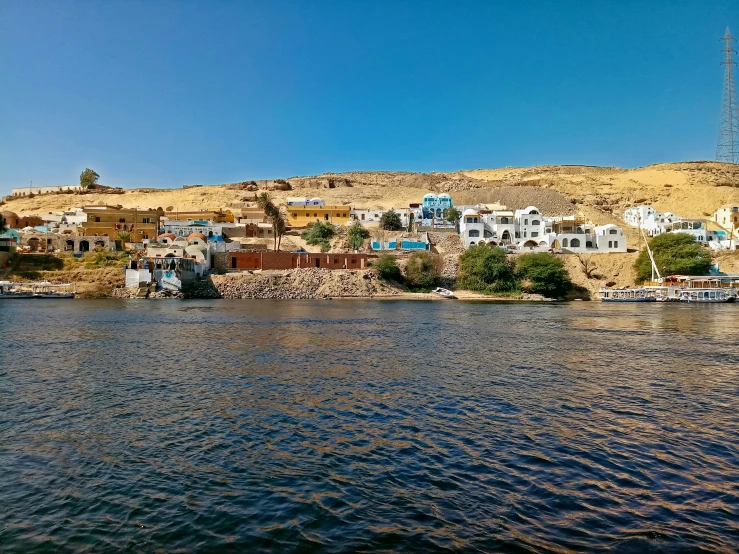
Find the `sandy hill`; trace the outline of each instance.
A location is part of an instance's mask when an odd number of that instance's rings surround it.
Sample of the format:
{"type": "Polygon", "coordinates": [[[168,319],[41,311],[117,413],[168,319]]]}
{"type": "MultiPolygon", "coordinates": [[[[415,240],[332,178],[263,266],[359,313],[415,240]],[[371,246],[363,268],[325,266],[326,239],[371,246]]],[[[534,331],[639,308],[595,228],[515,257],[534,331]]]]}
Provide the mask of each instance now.
{"type": "MultiPolygon", "coordinates": [[[[287,179],[293,187],[292,191],[271,191],[275,200],[282,201],[289,195],[319,196],[329,203],[371,208],[406,206],[411,202],[419,202],[426,192],[450,192],[456,204],[499,201],[514,209],[536,204],[547,215],[570,213],[581,211],[598,223],[618,220],[626,207],[641,203],[651,203],[660,211],[671,211],[683,216],[708,218],[721,204],[739,200],[739,165],[714,162],[686,162],[654,165],[633,169],[622,169],[613,167],[559,166],[465,170],[450,173],[354,172],[287,179]]],[[[6,201],[4,208],[23,215],[41,214],[82,205],[104,203],[129,207],[158,207],[184,210],[214,208],[237,208],[254,197],[255,192],[246,191],[246,183],[176,189],[132,189],[120,194],[52,194],[6,201]]],[[[259,181],[259,188],[272,187],[273,182],[259,181]]]]}

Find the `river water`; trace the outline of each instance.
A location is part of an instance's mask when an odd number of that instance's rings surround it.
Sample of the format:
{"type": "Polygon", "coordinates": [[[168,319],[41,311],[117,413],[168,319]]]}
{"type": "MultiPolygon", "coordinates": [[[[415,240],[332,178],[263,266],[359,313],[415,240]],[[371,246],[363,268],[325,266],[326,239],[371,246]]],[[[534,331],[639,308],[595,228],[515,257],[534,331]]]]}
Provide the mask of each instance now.
{"type": "Polygon", "coordinates": [[[198,301],[2,301],[0,313],[0,551],[325,552],[494,552],[731,552],[739,549],[739,305],[637,305],[358,301],[198,301]]]}

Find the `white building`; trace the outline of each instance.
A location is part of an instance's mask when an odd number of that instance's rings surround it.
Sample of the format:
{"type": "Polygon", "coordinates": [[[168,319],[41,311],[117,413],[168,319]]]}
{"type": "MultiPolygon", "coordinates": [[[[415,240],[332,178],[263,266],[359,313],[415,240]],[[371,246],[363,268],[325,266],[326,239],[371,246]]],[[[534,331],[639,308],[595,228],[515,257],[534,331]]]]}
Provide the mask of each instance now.
{"type": "Polygon", "coordinates": [[[82,190],[82,185],[59,185],[57,186],[34,186],[11,188],[11,196],[27,196],[31,194],[43,194],[67,191],[77,191],[82,190]]]}
{"type": "Polygon", "coordinates": [[[641,227],[645,234],[651,237],[670,232],[679,233],[684,233],[692,235],[696,241],[702,243],[719,242],[727,239],[727,233],[723,231],[715,231],[707,229],[705,220],[684,218],[670,212],[661,213],[656,211],[652,206],[642,205],[627,209],[624,213],[624,221],[635,227],[641,227]]]}
{"type": "Polygon", "coordinates": [[[627,251],[627,240],[621,229],[615,225],[595,226],[579,216],[551,217],[544,217],[536,207],[530,206],[522,210],[490,210],[482,208],[468,208],[464,210],[460,226],[460,233],[465,248],[482,243],[513,248],[522,251],[545,251],[557,249],[573,253],[610,253],[627,251]]]}
{"type": "Polygon", "coordinates": [[[325,203],[322,199],[317,197],[308,199],[304,197],[288,197],[286,200],[286,206],[317,206],[321,207],[325,205],[325,203]]]}
{"type": "MultiPolygon", "coordinates": [[[[351,222],[357,221],[362,225],[366,225],[379,224],[383,215],[392,209],[350,209],[350,218],[351,222]]],[[[393,208],[392,210],[400,216],[401,222],[404,227],[408,227],[411,213],[410,208],[393,208]]]]}
{"type": "Polygon", "coordinates": [[[80,208],[76,208],[73,210],[67,210],[67,211],[51,213],[41,216],[42,220],[46,223],[58,226],[61,224],[78,225],[87,222],[88,218],[86,213],[80,208]]]}

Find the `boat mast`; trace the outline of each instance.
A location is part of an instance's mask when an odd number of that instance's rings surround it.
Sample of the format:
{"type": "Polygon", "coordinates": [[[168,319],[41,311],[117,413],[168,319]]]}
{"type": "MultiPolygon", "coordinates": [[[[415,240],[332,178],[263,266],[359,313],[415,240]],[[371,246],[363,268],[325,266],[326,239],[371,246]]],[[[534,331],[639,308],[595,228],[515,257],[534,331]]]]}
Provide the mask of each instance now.
{"type": "Polygon", "coordinates": [[[661,276],[659,271],[656,265],[652,252],[650,248],[644,232],[640,224],[641,220],[641,216],[639,216],[639,229],[644,240],[647,251],[650,259],[652,271],[651,276],[651,281],[654,282],[654,276],[656,271],[658,280],[661,281],[661,276]]]}

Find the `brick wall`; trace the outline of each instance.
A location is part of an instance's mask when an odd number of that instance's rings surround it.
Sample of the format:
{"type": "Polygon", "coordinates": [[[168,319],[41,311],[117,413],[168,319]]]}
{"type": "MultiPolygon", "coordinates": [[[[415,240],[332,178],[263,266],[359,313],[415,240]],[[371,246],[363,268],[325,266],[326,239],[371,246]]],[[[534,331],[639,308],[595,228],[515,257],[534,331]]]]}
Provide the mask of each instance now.
{"type": "Polygon", "coordinates": [[[245,252],[215,253],[215,267],[227,269],[276,270],[282,270],[294,268],[358,269],[368,269],[370,256],[366,254],[337,253],[333,254],[300,254],[285,252],[245,252]]]}

